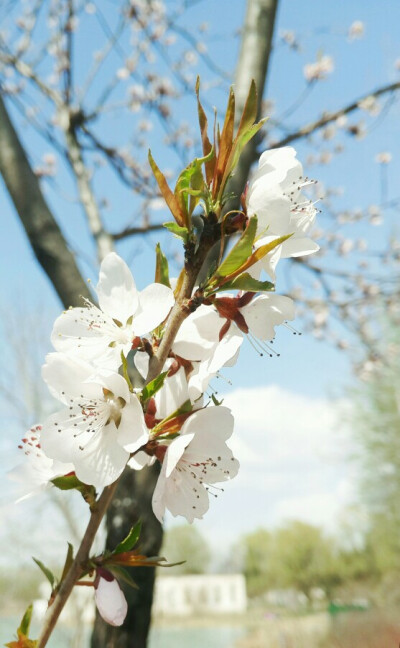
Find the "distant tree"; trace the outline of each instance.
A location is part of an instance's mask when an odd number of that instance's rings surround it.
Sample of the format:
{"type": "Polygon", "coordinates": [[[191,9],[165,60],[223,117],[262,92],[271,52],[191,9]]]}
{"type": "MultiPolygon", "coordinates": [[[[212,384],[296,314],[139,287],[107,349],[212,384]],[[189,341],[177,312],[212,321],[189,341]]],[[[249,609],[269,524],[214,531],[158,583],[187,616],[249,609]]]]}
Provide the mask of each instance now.
{"type": "Polygon", "coordinates": [[[206,540],[202,535],[195,527],[186,525],[181,525],[172,528],[165,533],[162,548],[162,554],[168,556],[169,562],[186,560],[183,564],[172,568],[168,573],[181,574],[200,574],[206,572],[210,563],[211,557],[211,552],[206,540]]]}
{"type": "Polygon", "coordinates": [[[273,544],[273,560],[276,581],[287,586],[295,587],[309,597],[313,587],[321,587],[329,594],[333,586],[339,582],[340,577],[338,572],[335,554],[335,547],[333,541],[327,538],[319,528],[300,521],[292,521],[276,531],[273,544]]]}
{"type": "Polygon", "coordinates": [[[341,577],[335,544],[331,539],[327,538],[319,528],[300,521],[293,521],[274,531],[269,531],[261,529],[244,537],[242,541],[244,546],[244,571],[247,581],[249,595],[253,596],[261,594],[269,589],[278,588],[293,587],[304,593],[309,598],[312,587],[321,587],[330,595],[332,588],[341,581],[341,577]]]}
{"type": "MultiPolygon", "coordinates": [[[[274,576],[271,563],[272,545],[272,533],[264,529],[259,529],[243,537],[241,544],[243,553],[243,569],[246,579],[248,592],[249,596],[256,596],[265,592],[272,585],[274,576]]],[[[236,547],[234,552],[238,553],[236,547]]]]}
{"type": "Polygon", "coordinates": [[[379,360],[369,364],[369,373],[364,372],[363,377],[352,397],[352,406],[351,419],[356,448],[355,458],[360,468],[359,499],[369,513],[369,528],[367,538],[375,555],[377,568],[382,575],[391,571],[400,571],[400,512],[399,508],[400,490],[400,377],[399,369],[400,339],[397,320],[393,316],[384,324],[382,340],[376,351],[379,360]]]}

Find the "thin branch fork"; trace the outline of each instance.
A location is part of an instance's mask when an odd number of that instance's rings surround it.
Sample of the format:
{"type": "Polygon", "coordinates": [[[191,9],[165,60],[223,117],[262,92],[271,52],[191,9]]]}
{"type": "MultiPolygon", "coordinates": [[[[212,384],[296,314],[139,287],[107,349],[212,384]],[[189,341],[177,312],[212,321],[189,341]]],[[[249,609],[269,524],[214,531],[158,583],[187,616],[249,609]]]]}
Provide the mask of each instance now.
{"type": "Polygon", "coordinates": [[[54,90],[44,83],[43,82],[29,65],[21,59],[11,54],[7,54],[4,50],[5,45],[2,39],[0,39],[0,61],[5,64],[13,66],[22,77],[29,79],[40,89],[42,93],[50,99],[58,108],[63,104],[59,93],[54,90]],[[2,47],[4,51],[1,51],[2,47]]]}

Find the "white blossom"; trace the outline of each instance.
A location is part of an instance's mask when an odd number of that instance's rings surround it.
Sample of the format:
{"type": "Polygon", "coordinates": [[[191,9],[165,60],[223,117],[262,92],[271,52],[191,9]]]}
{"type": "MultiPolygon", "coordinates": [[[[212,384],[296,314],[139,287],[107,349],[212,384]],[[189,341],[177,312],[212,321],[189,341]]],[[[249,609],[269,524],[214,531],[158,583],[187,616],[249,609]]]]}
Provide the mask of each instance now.
{"type": "Polygon", "coordinates": [[[259,354],[274,353],[264,342],[275,338],[275,327],[295,318],[293,301],[288,297],[269,293],[256,296],[256,293],[244,293],[234,297],[229,295],[217,298],[214,303],[215,308],[203,305],[184,322],[175,340],[173,347],[174,353],[190,360],[200,360],[200,365],[193,374],[192,385],[189,373],[189,390],[192,389],[191,396],[199,395],[212,376],[217,374],[220,368],[234,364],[243,338],[247,337],[259,354]]]}
{"type": "Polygon", "coordinates": [[[51,485],[51,480],[59,476],[65,475],[74,471],[74,466],[70,463],[66,463],[51,459],[45,455],[41,446],[41,441],[42,425],[36,424],[26,433],[18,447],[23,453],[24,457],[24,461],[13,468],[8,474],[9,478],[17,484],[17,501],[20,501],[42,490],[51,485]]]}
{"type": "Polygon", "coordinates": [[[258,218],[258,234],[261,238],[256,241],[256,248],[266,244],[281,236],[291,235],[289,239],[278,246],[251,269],[251,274],[258,275],[263,268],[275,281],[275,268],[280,258],[294,257],[311,254],[320,248],[308,235],[315,221],[317,210],[313,202],[303,194],[302,189],[314,183],[303,176],[302,164],[296,159],[296,151],[291,147],[284,147],[273,150],[267,150],[261,155],[258,168],[249,186],[246,197],[248,216],[256,214],[258,218]]]}
{"type": "Polygon", "coordinates": [[[381,110],[381,105],[377,99],[374,95],[369,95],[363,99],[358,103],[358,107],[366,112],[371,116],[376,116],[380,114],[381,110]]]}
{"type": "Polygon", "coordinates": [[[355,20],[350,26],[348,32],[348,37],[350,41],[358,39],[360,39],[364,36],[365,30],[365,26],[363,22],[359,20],[355,20]]]}
{"type": "Polygon", "coordinates": [[[131,273],[125,262],[116,253],[111,253],[106,256],[101,265],[97,292],[99,308],[87,300],[86,306],[79,308],[72,308],[63,313],[55,322],[51,338],[54,347],[57,351],[79,353],[80,357],[102,366],[117,369],[121,362],[121,350],[126,356],[131,348],[133,339],[148,333],[158,326],[167,316],[174,303],[174,297],[171,289],[159,283],[150,284],[142,292],[138,291],[131,273]]]}
{"type": "Polygon", "coordinates": [[[166,450],[161,471],[153,495],[152,503],[154,513],[161,522],[167,509],[175,516],[182,515],[191,523],[196,518],[202,518],[209,507],[209,490],[214,494],[213,485],[232,478],[237,474],[240,465],[225,442],[233,432],[233,416],[228,408],[220,406],[206,408],[192,414],[182,427],[180,435],[170,443],[166,450]]]}
{"type": "Polygon", "coordinates": [[[392,160],[392,154],[388,151],[384,151],[379,153],[378,153],[375,158],[375,162],[382,164],[389,164],[392,160]]]}
{"type": "Polygon", "coordinates": [[[312,82],[318,80],[324,80],[329,74],[333,72],[334,68],[334,62],[332,56],[324,55],[315,62],[306,64],[303,68],[303,73],[305,78],[308,82],[312,82]]]}
{"type": "Polygon", "coordinates": [[[44,422],[41,441],[44,452],[51,458],[72,463],[78,478],[83,482],[101,488],[114,482],[122,472],[132,452],[137,450],[148,441],[148,433],[140,403],[136,395],[130,392],[127,383],[121,375],[108,371],[99,371],[95,376],[91,364],[61,353],[53,353],[48,355],[42,371],[43,377],[53,395],[63,402],[65,406],[63,410],[51,416],[44,422]]]}

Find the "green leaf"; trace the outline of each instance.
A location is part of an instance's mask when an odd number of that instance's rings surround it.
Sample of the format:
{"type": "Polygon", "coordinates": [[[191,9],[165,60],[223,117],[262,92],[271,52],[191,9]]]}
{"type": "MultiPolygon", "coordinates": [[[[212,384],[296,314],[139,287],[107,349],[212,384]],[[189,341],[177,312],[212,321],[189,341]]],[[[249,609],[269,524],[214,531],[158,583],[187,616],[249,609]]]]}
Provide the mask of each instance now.
{"type": "MultiPolygon", "coordinates": [[[[246,270],[256,263],[286,240],[292,236],[292,233],[278,238],[265,245],[261,246],[253,252],[243,264],[237,270],[233,271],[229,277],[225,281],[221,281],[221,284],[231,282],[234,278],[242,274],[246,270]]],[[[219,289],[222,289],[220,284],[219,289]]]]}
{"type": "Polygon", "coordinates": [[[190,399],[189,399],[183,403],[180,407],[163,420],[163,422],[167,421],[176,417],[182,414],[185,414],[189,412],[193,409],[190,399]]]}
{"type": "Polygon", "coordinates": [[[164,227],[170,231],[176,236],[183,239],[185,243],[187,242],[189,234],[187,227],[184,227],[180,226],[173,222],[165,222],[167,223],[163,223],[163,228],[164,227]]]}
{"type": "Polygon", "coordinates": [[[17,630],[17,635],[18,639],[10,642],[4,645],[8,648],[37,648],[38,642],[39,641],[35,640],[29,639],[29,632],[32,614],[33,606],[31,603],[27,608],[21,621],[20,625],[17,630]]]}
{"type": "Polygon", "coordinates": [[[94,486],[85,484],[78,479],[74,473],[63,476],[60,476],[55,478],[51,481],[55,487],[61,490],[72,490],[74,489],[79,491],[87,503],[91,506],[95,502],[96,496],[96,491],[94,486]]]}
{"type": "Polygon", "coordinates": [[[270,252],[277,247],[282,243],[290,238],[294,234],[288,234],[290,235],[285,235],[277,238],[269,243],[261,246],[256,249],[250,256],[248,260],[245,265],[247,266],[243,270],[250,267],[263,258],[270,252]]]}
{"type": "Polygon", "coordinates": [[[73,548],[72,544],[68,542],[68,547],[67,554],[62,573],[61,578],[61,582],[63,581],[67,574],[72,564],[73,560],[73,548]]]}
{"type": "Polygon", "coordinates": [[[249,91],[243,110],[237,133],[237,137],[248,131],[254,124],[257,117],[257,93],[256,84],[253,78],[250,85],[249,91]]]}
{"type": "Polygon", "coordinates": [[[34,561],[38,566],[46,577],[50,583],[53,590],[56,581],[55,577],[49,568],[48,568],[39,560],[34,557],[32,557],[34,561]]]}
{"type": "Polygon", "coordinates": [[[33,604],[30,604],[26,610],[21,621],[20,625],[18,629],[18,633],[28,636],[30,627],[31,620],[33,609],[33,604]]]}
{"type": "Polygon", "coordinates": [[[130,378],[128,368],[127,360],[122,350],[121,352],[121,358],[123,375],[128,385],[130,392],[133,392],[133,387],[130,378]]]}
{"type": "Polygon", "coordinates": [[[122,581],[134,588],[139,590],[139,587],[133,579],[130,574],[127,570],[120,566],[112,565],[107,565],[107,570],[111,572],[115,577],[118,581],[122,581]]]}
{"type": "Polygon", "coordinates": [[[214,150],[212,147],[208,154],[202,158],[195,158],[182,172],[178,178],[174,192],[176,197],[180,204],[182,211],[189,217],[193,212],[201,197],[206,194],[206,188],[201,167],[214,157],[214,150]]]}
{"type": "Polygon", "coordinates": [[[167,375],[169,371],[166,371],[161,373],[144,387],[141,393],[141,399],[143,403],[150,399],[153,395],[159,391],[163,385],[167,375]]]}
{"type": "Polygon", "coordinates": [[[156,248],[156,264],[155,279],[155,283],[159,283],[166,286],[170,288],[169,271],[168,261],[166,257],[162,252],[161,247],[159,243],[157,243],[156,248]]]}
{"type": "Polygon", "coordinates": [[[241,290],[249,292],[254,292],[273,291],[275,288],[274,284],[269,281],[261,281],[254,278],[248,273],[244,273],[239,275],[231,281],[223,284],[218,292],[220,292],[233,289],[237,290],[241,290]]]}
{"type": "Polygon", "coordinates": [[[224,399],[221,399],[219,402],[214,393],[211,393],[211,397],[213,402],[215,406],[219,406],[223,403],[224,399]]]}
{"type": "Polygon", "coordinates": [[[241,154],[245,146],[257,133],[262,127],[267,120],[265,117],[246,131],[242,133],[234,143],[232,150],[232,154],[227,166],[229,169],[229,174],[236,168],[241,154]]]}
{"type": "Polygon", "coordinates": [[[174,194],[171,190],[165,178],[152,156],[149,149],[148,156],[149,162],[161,192],[170,210],[179,226],[185,226],[186,222],[185,216],[174,194]]]}
{"type": "Polygon", "coordinates": [[[120,542],[114,550],[113,555],[124,552],[132,550],[138,541],[140,536],[142,524],[139,520],[131,529],[125,539],[120,542]]]}
{"type": "MultiPolygon", "coordinates": [[[[229,177],[237,166],[240,157],[245,146],[257,133],[261,128],[265,122],[266,118],[255,124],[257,116],[257,93],[255,81],[252,80],[236,136],[233,142],[228,160],[226,162],[223,176],[221,182],[221,191],[223,191],[229,177]]],[[[226,202],[226,198],[224,195],[224,202],[226,202]]],[[[219,198],[222,198],[221,193],[219,198]]]]}
{"type": "Polygon", "coordinates": [[[217,269],[215,276],[218,277],[225,277],[230,275],[243,265],[252,253],[252,249],[256,234],[257,226],[257,217],[253,215],[250,219],[245,231],[244,231],[239,240],[227,256],[223,262],[217,269]]]}
{"type": "Polygon", "coordinates": [[[75,473],[74,473],[63,476],[59,476],[51,480],[55,487],[61,490],[66,490],[79,489],[84,484],[76,477],[75,473]]]}

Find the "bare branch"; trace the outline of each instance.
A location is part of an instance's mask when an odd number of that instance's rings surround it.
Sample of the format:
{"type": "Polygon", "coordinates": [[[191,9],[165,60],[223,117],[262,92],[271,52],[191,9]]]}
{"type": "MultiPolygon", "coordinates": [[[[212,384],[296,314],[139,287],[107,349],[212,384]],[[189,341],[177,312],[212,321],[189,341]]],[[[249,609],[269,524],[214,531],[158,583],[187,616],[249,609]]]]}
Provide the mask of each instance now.
{"type": "Polygon", "coordinates": [[[111,234],[114,241],[120,240],[134,235],[144,235],[150,233],[154,231],[159,231],[165,228],[163,224],[151,224],[141,227],[129,227],[118,233],[111,234]]]}
{"type": "Polygon", "coordinates": [[[349,114],[355,110],[359,109],[359,104],[368,97],[372,96],[376,98],[385,94],[394,92],[400,89],[400,82],[396,82],[382,87],[372,92],[368,92],[357,100],[335,112],[325,113],[317,120],[310,123],[285,137],[279,141],[270,144],[271,148],[276,148],[288,145],[292,142],[307,136],[320,129],[330,123],[335,121],[343,115],[349,114]]]}
{"type": "Polygon", "coordinates": [[[82,205],[86,215],[89,227],[97,246],[98,256],[100,261],[110,252],[114,250],[114,246],[112,236],[105,231],[102,221],[101,215],[92,189],[89,172],[85,164],[83,159],[80,145],[73,122],[69,114],[67,115],[68,124],[65,129],[65,133],[68,150],[68,159],[75,176],[82,205]]]}
{"type": "Polygon", "coordinates": [[[70,105],[72,97],[73,82],[72,77],[72,67],[73,45],[73,31],[74,11],[73,0],[68,0],[68,10],[66,22],[64,28],[67,43],[66,50],[66,66],[64,72],[64,97],[66,105],[70,105]]]}
{"type": "Polygon", "coordinates": [[[76,582],[79,578],[83,570],[83,564],[87,561],[91,547],[104,515],[111,501],[117,486],[118,480],[111,485],[105,488],[100,497],[93,508],[89,522],[81,543],[73,563],[61,585],[53,602],[47,611],[41,633],[38,639],[38,648],[44,648],[52,632],[60,614],[76,582]]]}
{"type": "Polygon", "coordinates": [[[57,107],[60,107],[62,103],[60,94],[43,82],[30,66],[18,57],[5,52],[6,45],[2,39],[0,39],[0,62],[14,67],[20,75],[32,81],[45,96],[52,100],[57,107]]]}

